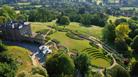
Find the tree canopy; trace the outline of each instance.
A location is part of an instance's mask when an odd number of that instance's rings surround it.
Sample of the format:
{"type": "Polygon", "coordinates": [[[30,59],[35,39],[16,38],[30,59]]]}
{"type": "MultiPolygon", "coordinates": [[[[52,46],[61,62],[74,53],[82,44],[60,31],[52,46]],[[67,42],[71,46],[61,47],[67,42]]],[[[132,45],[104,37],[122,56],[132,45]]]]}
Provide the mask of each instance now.
{"type": "Polygon", "coordinates": [[[75,66],[73,61],[68,55],[63,53],[64,54],[56,54],[50,58],[46,61],[46,68],[50,77],[56,76],[59,77],[57,76],[61,77],[60,76],[72,75],[74,72],[74,68],[75,66]]]}

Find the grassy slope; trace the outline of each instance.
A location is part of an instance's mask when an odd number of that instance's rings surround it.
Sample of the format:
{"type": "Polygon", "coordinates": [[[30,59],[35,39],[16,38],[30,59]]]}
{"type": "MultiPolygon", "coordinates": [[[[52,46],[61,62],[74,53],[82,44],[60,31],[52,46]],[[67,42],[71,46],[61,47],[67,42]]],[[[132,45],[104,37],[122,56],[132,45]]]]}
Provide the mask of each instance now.
{"type": "MultiPolygon", "coordinates": [[[[66,36],[65,33],[66,32],[57,32],[49,36],[52,38],[59,40],[61,44],[69,48],[70,49],[76,49],[80,51],[86,48],[90,47],[89,42],[85,40],[78,40],[72,39],[66,36]]],[[[86,27],[80,26],[80,24],[75,22],[71,22],[73,23],[69,23],[71,24],[65,27],[67,28],[75,31],[78,31],[82,33],[83,34],[87,34],[92,35],[98,38],[101,38],[102,36],[102,30],[103,28],[95,26],[91,27],[86,27]]],[[[39,23],[40,22],[36,23],[31,23],[32,25],[32,29],[34,32],[38,31],[42,29],[47,29],[48,27],[46,26],[50,25],[53,26],[51,25],[55,25],[55,23],[53,22],[43,23],[39,23]]],[[[92,64],[103,67],[107,67],[110,66],[110,63],[107,61],[101,58],[97,59],[92,59],[92,64]]]]}
{"type": "MultiPolygon", "coordinates": [[[[12,57],[15,61],[20,61],[21,63],[21,65],[19,65],[17,73],[18,72],[23,70],[30,71],[32,67],[32,63],[30,57],[29,58],[30,52],[30,51],[26,49],[16,46],[7,46],[8,50],[4,52],[3,53],[8,55],[12,57]]],[[[18,64],[20,64],[19,62],[18,64]]]]}
{"type": "Polygon", "coordinates": [[[92,59],[92,64],[97,66],[104,67],[109,67],[111,65],[110,62],[106,61],[107,60],[100,58],[96,58],[98,59],[92,59]]]}
{"type": "Polygon", "coordinates": [[[93,35],[94,36],[101,39],[102,37],[102,29],[104,28],[96,26],[88,27],[80,26],[80,24],[75,22],[71,22],[73,23],[70,23],[70,25],[66,27],[66,28],[80,32],[83,34],[93,35]]]}
{"type": "MultiPolygon", "coordinates": [[[[80,24],[75,22],[71,22],[70,25],[66,26],[67,29],[74,30],[79,32],[83,34],[87,34],[92,35],[96,37],[101,39],[102,37],[102,30],[103,28],[95,26],[90,27],[86,27],[80,26],[80,24]]],[[[50,26],[56,25],[55,24],[54,20],[53,22],[43,23],[37,22],[33,22],[31,23],[33,32],[35,32],[43,29],[47,29],[48,27],[47,28],[48,24],[50,26]]]]}
{"type": "Polygon", "coordinates": [[[72,39],[68,37],[65,35],[67,33],[63,32],[57,32],[49,36],[52,38],[59,40],[61,44],[69,48],[69,49],[73,49],[82,50],[86,48],[90,47],[89,42],[85,40],[78,40],[72,39]]]}

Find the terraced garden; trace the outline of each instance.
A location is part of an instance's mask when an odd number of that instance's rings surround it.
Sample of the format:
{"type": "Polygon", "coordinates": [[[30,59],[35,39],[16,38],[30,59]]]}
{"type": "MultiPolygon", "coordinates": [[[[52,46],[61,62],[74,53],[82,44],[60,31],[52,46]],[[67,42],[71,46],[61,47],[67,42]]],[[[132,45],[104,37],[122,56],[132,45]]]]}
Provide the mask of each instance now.
{"type": "MultiPolygon", "coordinates": [[[[93,47],[90,45],[88,40],[81,40],[73,39],[67,36],[66,33],[67,32],[63,32],[57,31],[55,32],[49,36],[51,39],[55,39],[59,41],[61,45],[65,46],[65,47],[69,48],[69,50],[75,49],[79,51],[83,51],[85,49],[93,47]]],[[[103,28],[95,26],[89,27],[84,27],[79,25],[81,24],[72,22],[71,24],[65,27],[65,28],[70,30],[79,32],[79,33],[91,35],[98,37],[96,38],[101,38],[102,36],[101,37],[102,33],[102,30],[103,28]]],[[[90,49],[92,50],[88,51],[88,53],[92,53],[90,54],[91,58],[92,64],[93,65],[97,67],[109,67],[111,64],[111,60],[112,62],[111,58],[107,57],[104,55],[104,51],[100,50],[90,49]]],[[[50,22],[48,23],[32,23],[32,28],[34,32],[40,31],[44,29],[48,29],[48,26],[52,26],[56,24],[54,22],[50,22]]],[[[62,26],[58,26],[62,29],[64,27],[62,26]]],[[[87,52],[86,50],[85,53],[87,53],[87,52]]]]}

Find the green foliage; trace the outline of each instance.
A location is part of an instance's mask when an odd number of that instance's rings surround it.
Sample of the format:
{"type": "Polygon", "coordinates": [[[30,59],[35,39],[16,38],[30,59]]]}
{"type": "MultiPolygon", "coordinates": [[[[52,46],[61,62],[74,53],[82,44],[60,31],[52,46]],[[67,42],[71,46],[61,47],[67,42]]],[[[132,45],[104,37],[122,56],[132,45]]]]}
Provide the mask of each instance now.
{"type": "Polygon", "coordinates": [[[67,36],[70,38],[78,40],[83,40],[83,39],[77,36],[71,32],[67,32],[66,35],[67,36]]]}
{"type": "Polygon", "coordinates": [[[89,67],[91,64],[90,58],[89,58],[88,54],[82,53],[80,54],[76,57],[74,63],[75,61],[75,68],[80,71],[83,76],[87,74],[88,74],[89,70],[90,70],[89,67]]]}
{"type": "Polygon", "coordinates": [[[0,24],[4,24],[6,22],[6,18],[4,16],[0,16],[0,24]]]}
{"type": "Polygon", "coordinates": [[[127,23],[122,23],[120,24],[115,28],[116,38],[117,39],[123,40],[128,37],[128,35],[130,31],[130,29],[127,23]]]}
{"type": "Polygon", "coordinates": [[[57,23],[61,25],[69,25],[70,23],[69,17],[66,16],[62,16],[58,18],[57,23]]]}
{"type": "Polygon", "coordinates": [[[115,42],[115,46],[118,51],[119,52],[123,54],[127,54],[128,50],[128,46],[126,42],[123,40],[119,40],[118,38],[115,42]]]}
{"type": "Polygon", "coordinates": [[[57,77],[68,75],[72,75],[74,72],[74,68],[75,66],[73,60],[67,55],[63,53],[64,54],[56,54],[50,58],[46,61],[46,68],[50,77],[56,76],[57,77]]]}
{"type": "Polygon", "coordinates": [[[26,71],[22,71],[17,74],[16,77],[48,77],[47,70],[44,68],[40,66],[36,67],[33,67],[31,72],[30,73],[26,71]]]}
{"type": "Polygon", "coordinates": [[[82,17],[81,18],[80,22],[85,25],[88,26],[92,25],[91,24],[92,15],[88,14],[84,14],[80,16],[82,17]]]}
{"type": "Polygon", "coordinates": [[[27,16],[23,14],[19,14],[18,16],[17,14],[16,20],[19,21],[27,21],[27,16]]]}
{"type": "MultiPolygon", "coordinates": [[[[44,34],[48,34],[46,33],[50,30],[48,29],[43,29],[36,32],[37,33],[44,34]]],[[[51,30],[48,35],[53,34],[53,31],[51,30]]]]}
{"type": "Polygon", "coordinates": [[[116,19],[115,24],[116,26],[122,23],[127,22],[127,20],[123,18],[119,18],[121,19],[116,19]]]}
{"type": "Polygon", "coordinates": [[[125,39],[126,42],[129,46],[133,40],[132,39],[128,37],[128,38],[125,39]]]}
{"type": "Polygon", "coordinates": [[[5,55],[0,55],[0,76],[3,77],[15,77],[15,75],[17,68],[16,63],[10,58],[5,55]]]}
{"type": "Polygon", "coordinates": [[[18,73],[16,77],[29,77],[31,75],[26,71],[22,71],[18,73]]]}
{"type": "Polygon", "coordinates": [[[80,22],[86,26],[96,25],[97,26],[101,26],[101,27],[105,26],[105,24],[107,20],[107,16],[106,16],[102,14],[92,14],[94,15],[90,14],[83,14],[82,13],[80,22]]]}
{"type": "Polygon", "coordinates": [[[7,50],[6,49],[6,46],[3,44],[2,43],[0,39],[0,52],[3,51],[7,50]]]}
{"type": "Polygon", "coordinates": [[[32,68],[32,73],[33,75],[37,74],[41,75],[45,77],[48,77],[47,70],[45,68],[38,66],[40,67],[36,67],[32,68]]]}
{"type": "Polygon", "coordinates": [[[51,41],[57,44],[58,44],[60,43],[61,42],[55,39],[52,39],[51,41]]]}
{"type": "Polygon", "coordinates": [[[113,69],[108,70],[110,75],[112,76],[110,77],[130,77],[130,76],[127,70],[122,67],[123,66],[117,65],[112,68],[113,69]]]}
{"type": "Polygon", "coordinates": [[[108,42],[109,43],[114,43],[116,35],[115,34],[115,24],[114,26],[111,22],[110,24],[107,24],[104,28],[103,33],[103,37],[104,41],[108,42]]]}
{"type": "Polygon", "coordinates": [[[16,15],[15,10],[14,10],[9,6],[4,5],[4,7],[3,5],[1,10],[2,12],[2,17],[3,15],[6,19],[7,20],[15,20],[16,19],[16,15]]]}
{"type": "Polygon", "coordinates": [[[138,62],[134,62],[132,65],[130,74],[131,74],[132,77],[134,76],[138,76],[138,68],[137,70],[138,66],[138,62]]]}
{"type": "MultiPolygon", "coordinates": [[[[55,19],[56,15],[54,12],[50,11],[45,8],[40,8],[38,9],[37,9],[29,11],[28,16],[29,14],[29,21],[36,22],[34,21],[41,22],[49,22],[55,19]]],[[[26,11],[26,13],[27,13],[27,12],[26,11]]]]}
{"type": "Polygon", "coordinates": [[[138,34],[133,40],[133,42],[131,44],[131,48],[133,49],[135,50],[133,51],[138,50],[138,34]]]}

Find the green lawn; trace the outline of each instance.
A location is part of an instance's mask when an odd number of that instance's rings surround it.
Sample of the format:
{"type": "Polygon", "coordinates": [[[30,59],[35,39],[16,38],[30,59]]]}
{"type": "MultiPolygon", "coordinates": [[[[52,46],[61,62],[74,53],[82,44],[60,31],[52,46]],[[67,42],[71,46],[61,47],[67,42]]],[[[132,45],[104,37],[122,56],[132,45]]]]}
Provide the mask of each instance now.
{"type": "MultiPolygon", "coordinates": [[[[65,35],[67,33],[63,32],[57,32],[49,36],[53,39],[58,39],[56,40],[60,41],[61,44],[69,48],[70,49],[76,49],[80,51],[84,50],[83,49],[91,47],[89,44],[89,41],[85,40],[78,40],[72,39],[68,37],[65,35]]],[[[97,66],[104,67],[109,67],[110,66],[110,62],[106,61],[106,60],[101,58],[97,58],[97,59],[94,58],[90,61],[92,61],[92,64],[97,66]]]]}
{"type": "Polygon", "coordinates": [[[111,65],[110,62],[106,61],[107,60],[100,58],[96,58],[98,59],[92,59],[92,64],[100,67],[109,67],[111,65]]]}
{"type": "Polygon", "coordinates": [[[57,32],[49,36],[52,37],[50,38],[57,39],[59,42],[60,40],[60,43],[66,47],[68,47],[70,49],[76,49],[81,51],[82,50],[86,48],[90,47],[89,42],[90,41],[84,40],[78,40],[72,39],[68,37],[65,35],[67,33],[63,32],[57,32]]]}
{"type": "MultiPolygon", "coordinates": [[[[83,34],[92,35],[96,37],[101,39],[102,37],[102,29],[104,28],[96,26],[88,27],[80,26],[80,24],[75,22],[71,22],[70,25],[67,25],[66,28],[72,30],[77,31],[83,34]]],[[[31,22],[32,31],[35,32],[43,29],[47,29],[48,27],[46,26],[51,26],[55,25],[55,21],[53,21],[51,22],[44,23],[38,22],[31,22]]],[[[58,26],[61,27],[63,26],[58,26]]]]}
{"type": "Polygon", "coordinates": [[[52,26],[55,25],[54,21],[52,22],[43,23],[41,22],[30,22],[31,24],[31,28],[33,32],[39,31],[43,29],[48,29],[48,26],[52,26]]]}
{"type": "Polygon", "coordinates": [[[88,27],[80,26],[80,24],[75,22],[71,22],[73,23],[69,23],[71,24],[66,27],[67,28],[71,30],[77,31],[83,34],[93,35],[91,36],[93,36],[101,39],[102,37],[102,32],[103,28],[101,27],[96,26],[88,27]]]}
{"type": "Polygon", "coordinates": [[[30,51],[21,47],[15,46],[7,46],[8,50],[3,52],[3,53],[8,55],[11,56],[12,59],[16,61],[20,61],[22,63],[17,63],[22,65],[19,65],[18,70],[17,72],[25,70],[28,71],[30,71],[32,67],[32,63],[30,57],[29,58],[30,52],[30,51]]]}

